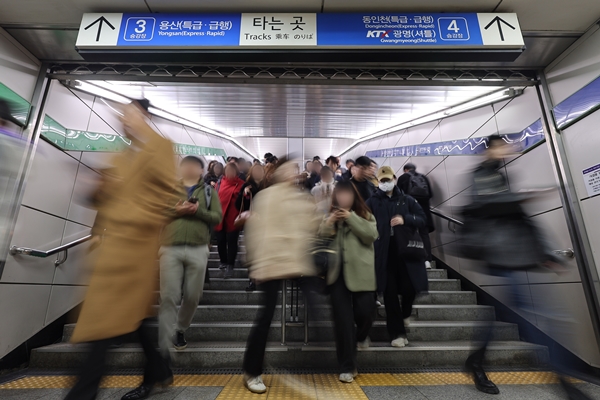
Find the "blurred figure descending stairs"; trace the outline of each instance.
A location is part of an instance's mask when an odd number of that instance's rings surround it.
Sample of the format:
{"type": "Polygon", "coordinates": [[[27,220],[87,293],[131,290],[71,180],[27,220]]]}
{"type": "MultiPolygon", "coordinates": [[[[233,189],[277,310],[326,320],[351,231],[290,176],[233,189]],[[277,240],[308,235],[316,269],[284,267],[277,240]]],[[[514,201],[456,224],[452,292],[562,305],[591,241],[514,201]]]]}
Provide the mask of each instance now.
{"type": "MultiPolygon", "coordinates": [[[[382,306],[378,311],[378,317],[371,331],[372,347],[358,352],[359,368],[375,368],[379,370],[389,368],[461,367],[473,349],[472,338],[485,330],[487,324],[493,323],[493,341],[487,353],[488,365],[503,367],[533,367],[545,364],[548,358],[546,347],[520,342],[517,325],[495,321],[494,307],[478,305],[475,292],[461,291],[460,280],[447,279],[447,271],[442,269],[427,270],[430,284],[430,293],[417,299],[411,322],[407,330],[410,345],[400,349],[391,347],[385,325],[385,312],[382,306]]],[[[255,292],[246,292],[249,271],[242,266],[246,247],[240,246],[240,260],[231,279],[223,279],[224,271],[218,268],[219,263],[216,246],[212,246],[208,268],[211,282],[199,305],[192,324],[186,334],[188,345],[185,350],[172,353],[174,367],[180,369],[241,369],[246,342],[260,303],[260,285],[255,292]]],[[[271,329],[265,359],[267,368],[295,369],[304,368],[337,368],[331,309],[327,296],[317,296],[317,306],[308,315],[308,344],[304,343],[305,338],[303,298],[291,290],[291,281],[286,283],[286,320],[294,322],[286,326],[285,345],[282,344],[281,314],[281,297],[271,329]]],[[[63,342],[33,350],[30,367],[34,368],[62,370],[75,368],[83,359],[87,347],[68,343],[75,325],[69,324],[64,327],[63,342]]],[[[111,350],[107,362],[109,367],[122,369],[142,367],[145,359],[142,350],[125,338],[122,346],[111,350]]]]}

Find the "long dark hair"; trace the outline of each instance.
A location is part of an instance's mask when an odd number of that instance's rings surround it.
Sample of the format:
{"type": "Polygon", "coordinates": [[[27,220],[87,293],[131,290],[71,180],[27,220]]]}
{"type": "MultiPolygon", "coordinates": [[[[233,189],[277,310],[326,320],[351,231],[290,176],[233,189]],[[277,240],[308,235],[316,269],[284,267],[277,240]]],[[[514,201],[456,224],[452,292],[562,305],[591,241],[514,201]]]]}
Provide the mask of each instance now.
{"type": "Polygon", "coordinates": [[[246,183],[252,184],[258,188],[258,190],[262,190],[265,186],[266,182],[266,172],[265,167],[264,167],[260,164],[254,164],[250,169],[247,174],[246,183]],[[262,168],[264,171],[264,175],[263,180],[259,183],[256,182],[253,177],[253,171],[258,168],[262,168]]]}
{"type": "Polygon", "coordinates": [[[334,189],[332,196],[332,206],[330,212],[334,212],[336,208],[339,208],[339,204],[337,200],[337,193],[344,191],[349,191],[353,193],[354,197],[354,201],[350,211],[353,211],[360,217],[367,220],[370,219],[371,211],[364,201],[353,183],[348,181],[342,181],[337,183],[334,189]]]}
{"type": "MultiPolygon", "coordinates": [[[[209,166],[208,171],[209,175],[216,176],[215,171],[216,166],[219,165],[223,168],[223,164],[217,161],[212,160],[209,164],[209,166]]],[[[222,174],[224,174],[224,168],[222,171],[222,174]]]]}

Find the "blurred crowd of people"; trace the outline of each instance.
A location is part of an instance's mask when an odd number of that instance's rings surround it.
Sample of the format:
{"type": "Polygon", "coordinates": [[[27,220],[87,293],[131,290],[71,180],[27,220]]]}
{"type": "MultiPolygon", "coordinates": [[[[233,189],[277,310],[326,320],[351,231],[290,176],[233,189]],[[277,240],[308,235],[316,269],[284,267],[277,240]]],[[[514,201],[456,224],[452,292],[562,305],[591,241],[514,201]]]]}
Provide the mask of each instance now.
{"type": "MultiPolygon", "coordinates": [[[[95,191],[88,200],[98,212],[93,231],[94,250],[92,278],[71,341],[89,343],[90,350],[81,368],[78,381],[67,396],[68,400],[95,399],[105,368],[108,349],[121,343],[123,335],[136,333],[147,360],[142,385],[123,395],[123,400],[147,399],[155,386],[172,384],[171,351],[187,348],[186,334],[209,280],[208,269],[211,241],[216,240],[223,278],[232,278],[237,260],[240,232],[244,230],[249,274],[248,292],[260,288],[263,300],[247,342],[243,365],[245,386],[253,393],[264,393],[267,389],[261,377],[268,334],[284,281],[297,280],[311,306],[326,293],[332,305],[335,341],[341,382],[351,383],[357,375],[357,350],[371,346],[369,335],[378,307],[384,307],[390,346],[400,348],[409,345],[407,331],[416,297],[428,292],[427,269],[432,267],[430,233],[435,230],[429,204],[433,195],[431,182],[411,163],[405,164],[399,177],[390,166],[381,166],[366,156],[343,161],[332,155],[322,162],[319,156],[303,163],[267,153],[262,160],[230,157],[224,162],[184,156],[176,167],[172,143],[149,127],[148,100],[136,100],[122,109],[123,130],[133,144],[114,157],[111,167],[103,171],[95,191]],[[159,285],[159,349],[154,345],[149,321],[152,315],[159,285]]],[[[561,268],[519,206],[525,199],[510,193],[505,179],[496,166],[509,147],[500,137],[490,137],[486,159],[473,173],[473,203],[465,209],[465,256],[485,260],[491,273],[513,279],[515,271],[537,268],[540,263],[557,272],[561,268]],[[484,245],[476,236],[494,231],[495,244],[484,245]],[[505,257],[502,250],[519,248],[518,257],[505,257]]],[[[500,391],[483,371],[483,361],[491,333],[466,362],[478,390],[494,395],[500,391]]],[[[15,122],[6,103],[0,101],[0,151],[22,144],[8,126],[15,122]]],[[[2,163],[2,179],[14,179],[15,173],[2,163]]],[[[573,399],[583,395],[563,380],[567,392],[573,399]]],[[[518,293],[512,297],[519,308],[518,293]]],[[[0,227],[6,228],[6,220],[0,220],[0,227]]]]}

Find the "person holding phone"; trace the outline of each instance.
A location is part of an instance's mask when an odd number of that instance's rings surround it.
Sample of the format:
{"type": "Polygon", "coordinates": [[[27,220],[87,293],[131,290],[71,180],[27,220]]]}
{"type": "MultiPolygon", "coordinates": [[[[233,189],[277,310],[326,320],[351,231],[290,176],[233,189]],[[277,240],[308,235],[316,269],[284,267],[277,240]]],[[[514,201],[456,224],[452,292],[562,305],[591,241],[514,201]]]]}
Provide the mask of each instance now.
{"type": "Polygon", "coordinates": [[[172,210],[174,220],[163,230],[160,253],[160,292],[161,298],[159,316],[159,344],[164,357],[168,357],[170,348],[174,347],[178,351],[186,348],[185,332],[190,325],[203,291],[209,254],[210,229],[219,223],[222,217],[221,205],[215,189],[205,184],[202,178],[204,167],[202,160],[193,156],[187,156],[181,162],[179,168],[181,179],[178,191],[179,200],[172,210]],[[180,301],[181,306],[178,312],[176,306],[180,301]],[[207,190],[212,192],[210,196],[205,195],[207,190]],[[210,197],[210,204],[206,203],[210,197]]]}
{"type": "Polygon", "coordinates": [[[339,381],[350,384],[357,374],[356,363],[357,348],[369,348],[370,342],[368,335],[373,323],[375,308],[374,298],[376,287],[376,280],[373,244],[378,236],[376,220],[362,199],[356,188],[351,182],[346,181],[338,183],[333,191],[331,208],[320,227],[319,236],[333,239],[332,248],[336,250],[337,260],[329,266],[326,279],[330,292],[334,318],[336,347],[340,372],[339,381]]]}

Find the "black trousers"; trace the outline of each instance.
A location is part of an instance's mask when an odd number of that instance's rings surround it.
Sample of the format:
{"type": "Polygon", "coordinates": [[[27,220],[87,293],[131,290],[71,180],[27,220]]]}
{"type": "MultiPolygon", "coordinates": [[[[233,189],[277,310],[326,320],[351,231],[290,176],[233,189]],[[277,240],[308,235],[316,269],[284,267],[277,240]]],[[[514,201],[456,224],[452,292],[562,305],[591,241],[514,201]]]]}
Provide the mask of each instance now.
{"type": "Polygon", "coordinates": [[[403,319],[410,317],[412,313],[413,305],[416,297],[416,293],[409,275],[406,264],[401,258],[395,255],[395,251],[388,254],[387,277],[387,281],[384,295],[384,299],[386,314],[387,330],[392,341],[401,336],[406,336],[406,330],[403,319]],[[402,302],[398,299],[399,294],[402,298],[402,302]]]}
{"type": "Polygon", "coordinates": [[[424,228],[419,229],[419,233],[422,239],[424,245],[424,249],[426,253],[426,261],[430,261],[431,262],[433,260],[432,255],[432,248],[431,241],[429,233],[429,229],[428,227],[424,227],[424,228]]]}
{"type": "MultiPolygon", "coordinates": [[[[77,382],[67,395],[65,400],[92,400],[96,398],[100,383],[106,369],[106,359],[108,348],[120,338],[111,338],[95,341],[90,343],[91,347],[86,359],[81,367],[79,377],[77,382]]],[[[152,385],[168,379],[172,374],[168,361],[162,358],[151,338],[150,329],[148,325],[148,320],[144,320],[137,331],[140,343],[142,345],[147,361],[144,372],[143,383],[152,385]]]]}
{"type": "Polygon", "coordinates": [[[330,288],[330,293],[332,305],[334,322],[334,329],[338,362],[341,373],[349,373],[354,372],[357,368],[356,360],[357,352],[357,342],[365,341],[373,324],[375,313],[374,292],[352,292],[347,288],[343,276],[341,272],[338,279],[330,288]]]}
{"type": "MultiPolygon", "coordinates": [[[[259,286],[259,290],[263,291],[262,303],[263,307],[259,309],[258,313],[248,338],[243,363],[243,369],[245,373],[253,377],[260,376],[263,370],[264,359],[269,330],[272,322],[278,299],[278,292],[282,287],[283,281],[279,280],[265,281],[259,286]]],[[[319,278],[303,278],[297,280],[310,307],[315,303],[312,294],[320,289],[318,284],[319,278]]]]}
{"type": "Polygon", "coordinates": [[[223,229],[222,231],[216,232],[217,240],[217,244],[220,261],[221,264],[230,265],[235,265],[236,257],[237,259],[238,247],[239,231],[227,232],[223,229]]]}

